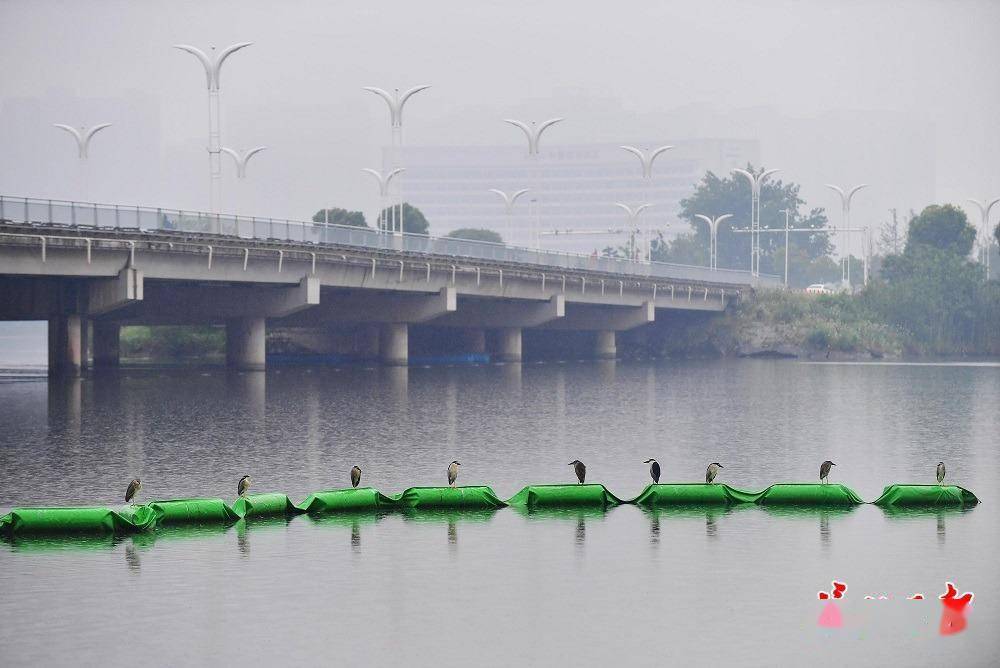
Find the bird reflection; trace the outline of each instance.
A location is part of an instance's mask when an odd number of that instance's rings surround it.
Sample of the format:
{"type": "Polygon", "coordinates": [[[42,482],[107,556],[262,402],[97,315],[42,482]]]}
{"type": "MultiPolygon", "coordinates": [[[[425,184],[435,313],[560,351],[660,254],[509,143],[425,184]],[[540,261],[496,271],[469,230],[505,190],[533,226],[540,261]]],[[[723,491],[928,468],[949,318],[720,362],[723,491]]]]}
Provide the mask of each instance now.
{"type": "Polygon", "coordinates": [[[582,547],[584,545],[586,537],[586,521],[583,515],[578,516],[575,532],[575,541],[577,545],[582,547]]]}
{"type": "Polygon", "coordinates": [[[241,556],[249,558],[250,554],[250,543],[247,528],[247,524],[245,520],[240,520],[236,523],[237,539],[237,546],[241,556]]]}
{"type": "Polygon", "coordinates": [[[650,543],[654,545],[658,545],[660,540],[660,519],[657,513],[651,514],[650,537],[650,543]]]}
{"type": "Polygon", "coordinates": [[[357,520],[353,520],[351,527],[351,546],[354,552],[360,553],[361,547],[361,537],[360,526],[357,520]]]}
{"type": "Polygon", "coordinates": [[[712,511],[708,511],[706,514],[706,536],[713,539],[717,537],[718,529],[716,519],[716,513],[712,511]]]}
{"type": "Polygon", "coordinates": [[[140,560],[138,552],[133,544],[130,543],[125,545],[125,558],[127,566],[130,572],[137,574],[139,574],[141,566],[140,560]]]}
{"type": "Polygon", "coordinates": [[[821,544],[825,547],[829,546],[831,536],[829,518],[829,513],[825,512],[821,512],[819,516],[819,525],[821,544]]]}
{"type": "Polygon", "coordinates": [[[447,532],[448,542],[449,546],[453,547],[457,547],[457,542],[458,538],[457,533],[457,524],[454,518],[448,518],[447,532]]]}
{"type": "Polygon", "coordinates": [[[946,538],[946,533],[945,514],[939,511],[936,515],[937,537],[939,545],[944,545],[946,538]]]}

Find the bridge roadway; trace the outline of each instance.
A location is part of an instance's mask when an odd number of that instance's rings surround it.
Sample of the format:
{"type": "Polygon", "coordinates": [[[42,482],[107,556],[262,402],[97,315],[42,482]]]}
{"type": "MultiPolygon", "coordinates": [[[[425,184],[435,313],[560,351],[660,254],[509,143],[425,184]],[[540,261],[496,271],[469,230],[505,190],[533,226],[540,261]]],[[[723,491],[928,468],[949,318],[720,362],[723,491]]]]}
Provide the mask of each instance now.
{"type": "Polygon", "coordinates": [[[51,375],[78,375],[92,354],[95,367],[118,364],[120,326],[134,324],[226,324],[227,364],[240,369],[262,369],[265,365],[265,327],[327,328],[368,323],[370,350],[388,365],[407,365],[409,327],[414,324],[467,329],[468,352],[486,352],[486,331],[492,329],[493,359],[520,362],[522,328],[595,331],[595,356],[609,358],[616,355],[616,333],[650,324],[662,308],[720,312],[761,280],[742,272],[718,273],[727,280],[636,276],[643,264],[626,262],[628,272],[572,267],[345,244],[247,238],[233,235],[159,229],[128,229],[36,223],[0,219],[0,320],[47,320],[49,324],[49,367],[51,375]]]}

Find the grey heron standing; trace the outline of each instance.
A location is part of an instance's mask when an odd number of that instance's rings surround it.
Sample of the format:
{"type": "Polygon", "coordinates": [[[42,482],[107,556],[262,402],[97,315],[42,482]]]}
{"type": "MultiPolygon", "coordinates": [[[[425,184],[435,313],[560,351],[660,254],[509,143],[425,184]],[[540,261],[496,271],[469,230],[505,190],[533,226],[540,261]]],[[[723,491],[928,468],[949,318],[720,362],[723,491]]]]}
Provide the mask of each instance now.
{"type": "Polygon", "coordinates": [[[821,483],[828,483],[828,476],[833,466],[836,466],[836,464],[829,460],[822,461],[820,468],[820,479],[821,483]]]}
{"type": "Polygon", "coordinates": [[[448,482],[449,486],[454,486],[458,474],[458,470],[461,465],[459,461],[452,461],[449,465],[447,470],[447,474],[448,482]]]}
{"type": "Polygon", "coordinates": [[[939,462],[936,468],[936,479],[939,485],[943,483],[946,473],[946,468],[943,462],[939,462]]]}
{"type": "MultiPolygon", "coordinates": [[[[128,486],[125,495],[125,502],[128,503],[132,501],[141,489],[141,480],[137,478],[131,481],[128,486]]],[[[943,473],[939,473],[939,482],[943,477],[943,473]]],[[[939,465],[939,471],[943,471],[943,465],[939,465]]]]}
{"type": "Polygon", "coordinates": [[[713,462],[708,465],[706,472],[706,484],[712,484],[717,475],[720,469],[724,468],[722,465],[716,462],[713,462]]]}
{"type": "Polygon", "coordinates": [[[353,488],[357,488],[360,482],[361,478],[362,472],[361,468],[355,465],[352,468],[350,472],[351,483],[353,488]]]}
{"type": "Polygon", "coordinates": [[[586,466],[582,462],[578,460],[575,460],[567,465],[573,466],[576,475],[578,479],[580,484],[584,484],[586,473],[586,466]]]}
{"type": "Polygon", "coordinates": [[[658,484],[660,476],[661,471],[660,466],[655,459],[650,458],[643,463],[650,464],[650,474],[652,479],[654,483],[658,484]]]}
{"type": "Polygon", "coordinates": [[[251,475],[245,475],[238,481],[238,496],[243,497],[248,492],[252,482],[251,475]]]}

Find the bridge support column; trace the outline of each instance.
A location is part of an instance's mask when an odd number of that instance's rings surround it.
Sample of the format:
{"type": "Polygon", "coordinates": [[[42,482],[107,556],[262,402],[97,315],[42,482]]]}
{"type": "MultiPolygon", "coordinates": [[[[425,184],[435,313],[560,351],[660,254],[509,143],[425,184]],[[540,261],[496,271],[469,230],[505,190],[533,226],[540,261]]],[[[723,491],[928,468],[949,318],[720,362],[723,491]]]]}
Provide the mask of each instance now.
{"type": "Polygon", "coordinates": [[[497,360],[503,362],[522,362],[522,332],[521,328],[504,328],[499,330],[498,335],[498,347],[497,360]]]}
{"type": "Polygon", "coordinates": [[[120,328],[117,322],[111,322],[93,321],[92,334],[93,366],[97,368],[102,367],[106,368],[118,366],[120,361],[120,328]]]}
{"type": "Polygon", "coordinates": [[[80,315],[62,315],[48,318],[48,373],[50,377],[61,376],[72,377],[81,375],[82,363],[82,319],[80,315]]]}
{"type": "Polygon", "coordinates": [[[486,352],[486,333],[484,329],[478,328],[466,330],[465,341],[466,352],[473,353],[482,354],[486,352]]]}
{"type": "Polygon", "coordinates": [[[598,359],[612,360],[616,358],[616,332],[613,330],[596,331],[595,352],[595,357],[598,359]]]}
{"type": "Polygon", "coordinates": [[[387,323],[382,326],[379,337],[379,351],[382,364],[389,366],[408,366],[408,325],[404,323],[387,323]]]}
{"type": "Polygon", "coordinates": [[[265,370],[265,319],[262,317],[230,318],[226,323],[226,357],[228,366],[240,370],[265,370]]]}

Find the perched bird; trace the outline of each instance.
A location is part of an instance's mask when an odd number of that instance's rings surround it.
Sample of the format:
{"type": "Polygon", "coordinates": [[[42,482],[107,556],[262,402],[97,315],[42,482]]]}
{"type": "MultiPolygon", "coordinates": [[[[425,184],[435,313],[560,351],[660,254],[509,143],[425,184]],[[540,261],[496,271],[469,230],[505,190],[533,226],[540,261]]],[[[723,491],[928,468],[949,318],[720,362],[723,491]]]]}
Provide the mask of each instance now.
{"type": "Polygon", "coordinates": [[[944,480],[946,474],[946,470],[945,466],[943,462],[939,462],[936,468],[936,479],[938,484],[942,484],[944,480]]]}
{"type": "Polygon", "coordinates": [[[661,469],[658,463],[655,459],[649,459],[644,462],[646,464],[650,464],[650,475],[655,484],[659,482],[661,469]]]}
{"type": "MultiPolygon", "coordinates": [[[[125,502],[128,503],[133,500],[140,490],[141,488],[141,480],[137,478],[131,481],[128,486],[125,495],[125,502]]],[[[939,483],[941,478],[943,478],[943,473],[939,473],[939,483]]],[[[943,471],[943,465],[939,466],[939,471],[943,471]]]]}
{"type": "Polygon", "coordinates": [[[706,484],[712,483],[716,477],[720,469],[724,468],[722,465],[716,462],[713,462],[708,465],[706,472],[706,484]]]}
{"type": "Polygon", "coordinates": [[[458,468],[462,465],[457,461],[452,461],[449,465],[447,470],[447,474],[448,482],[449,486],[454,486],[457,478],[458,472],[458,468]]]}
{"type": "Polygon", "coordinates": [[[251,486],[252,480],[250,475],[245,475],[239,480],[238,487],[238,496],[245,496],[251,486]]]}
{"type": "Polygon", "coordinates": [[[357,488],[359,483],[360,483],[362,472],[361,468],[355,465],[350,471],[350,475],[352,486],[353,488],[357,488]]]}
{"type": "Polygon", "coordinates": [[[586,466],[582,462],[578,460],[575,460],[567,465],[573,466],[576,475],[578,479],[580,484],[584,484],[586,473],[586,466]]]}
{"type": "Polygon", "coordinates": [[[832,467],[836,465],[836,464],[829,460],[822,461],[820,468],[820,480],[822,484],[828,482],[827,479],[832,467]]]}

